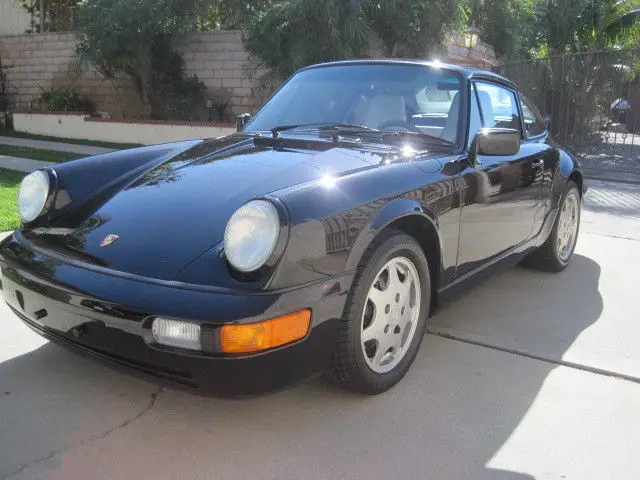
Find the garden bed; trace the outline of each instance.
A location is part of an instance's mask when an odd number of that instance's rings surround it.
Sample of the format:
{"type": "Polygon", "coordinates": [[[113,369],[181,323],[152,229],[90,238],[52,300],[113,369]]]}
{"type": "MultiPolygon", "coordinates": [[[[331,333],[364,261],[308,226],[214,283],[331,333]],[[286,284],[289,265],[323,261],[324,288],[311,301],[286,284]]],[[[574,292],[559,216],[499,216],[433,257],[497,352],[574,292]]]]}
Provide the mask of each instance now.
{"type": "Polygon", "coordinates": [[[224,136],[234,132],[236,128],[232,125],[203,122],[185,122],[130,120],[116,120],[87,117],[85,113],[77,112],[13,112],[13,118],[15,130],[32,134],[107,142],[132,143],[148,145],[176,141],[204,138],[214,138],[224,136]]]}
{"type": "Polygon", "coordinates": [[[82,139],[33,134],[25,132],[18,131],[0,128],[0,137],[6,137],[19,138],[33,140],[46,141],[87,146],[91,146],[108,148],[116,150],[138,147],[142,145],[138,143],[128,143],[110,142],[82,139]]]}

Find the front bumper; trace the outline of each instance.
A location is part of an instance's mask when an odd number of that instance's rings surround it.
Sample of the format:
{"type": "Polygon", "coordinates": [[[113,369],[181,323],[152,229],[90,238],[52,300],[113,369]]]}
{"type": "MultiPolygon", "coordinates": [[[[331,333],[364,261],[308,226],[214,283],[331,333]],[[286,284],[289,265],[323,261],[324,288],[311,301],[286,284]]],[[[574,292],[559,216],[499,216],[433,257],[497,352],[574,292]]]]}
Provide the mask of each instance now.
{"type": "Polygon", "coordinates": [[[26,324],[41,335],[68,348],[118,367],[205,395],[255,394],[280,388],[299,379],[321,371],[325,368],[332,352],[352,275],[348,275],[286,291],[251,293],[139,278],[69,262],[57,255],[35,249],[17,232],[0,246],[0,285],[5,301],[26,324]],[[288,345],[252,355],[231,355],[218,352],[214,348],[199,352],[160,346],[149,342],[151,319],[157,316],[181,319],[198,323],[209,333],[214,346],[217,329],[225,323],[246,323],[278,317],[304,308],[312,308],[311,328],[307,337],[288,345]]]}

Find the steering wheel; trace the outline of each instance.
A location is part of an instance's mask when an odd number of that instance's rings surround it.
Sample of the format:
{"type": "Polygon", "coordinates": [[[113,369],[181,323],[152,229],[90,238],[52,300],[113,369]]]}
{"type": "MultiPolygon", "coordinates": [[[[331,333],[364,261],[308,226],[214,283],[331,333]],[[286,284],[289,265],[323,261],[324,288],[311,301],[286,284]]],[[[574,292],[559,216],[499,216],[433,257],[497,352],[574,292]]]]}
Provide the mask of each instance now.
{"type": "Polygon", "coordinates": [[[396,120],[386,122],[379,126],[379,130],[383,130],[394,131],[400,129],[404,131],[408,131],[420,133],[422,132],[416,126],[404,121],[396,120]]]}

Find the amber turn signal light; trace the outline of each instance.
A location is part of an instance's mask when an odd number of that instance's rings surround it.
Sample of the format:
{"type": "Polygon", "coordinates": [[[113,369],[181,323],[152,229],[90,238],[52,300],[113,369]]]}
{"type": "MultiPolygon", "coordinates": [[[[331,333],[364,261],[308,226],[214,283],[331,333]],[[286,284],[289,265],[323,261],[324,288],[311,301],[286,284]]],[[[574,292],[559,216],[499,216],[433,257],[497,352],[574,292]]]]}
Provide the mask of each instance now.
{"type": "Polygon", "coordinates": [[[220,340],[221,344],[221,350],[226,353],[250,353],[269,349],[293,342],[306,336],[310,328],[311,310],[307,309],[276,318],[260,322],[248,324],[242,324],[224,325],[221,330],[220,340]]]}

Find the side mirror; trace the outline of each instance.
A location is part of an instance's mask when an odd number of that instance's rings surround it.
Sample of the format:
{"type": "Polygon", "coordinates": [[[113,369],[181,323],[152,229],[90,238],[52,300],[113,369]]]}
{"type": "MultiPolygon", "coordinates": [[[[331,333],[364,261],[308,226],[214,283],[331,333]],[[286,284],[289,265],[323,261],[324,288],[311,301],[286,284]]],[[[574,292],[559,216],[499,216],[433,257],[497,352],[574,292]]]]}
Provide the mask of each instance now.
{"type": "Polygon", "coordinates": [[[546,115],[545,117],[544,115],[544,121],[546,128],[547,131],[550,131],[551,127],[551,124],[552,120],[550,115],[546,115]]]}
{"type": "Polygon", "coordinates": [[[509,156],[516,155],[520,150],[521,139],[518,131],[514,129],[498,128],[484,128],[479,131],[474,138],[470,150],[469,158],[474,166],[481,164],[478,157],[483,155],[490,156],[509,156]]]}
{"type": "Polygon", "coordinates": [[[249,113],[245,113],[238,115],[236,119],[236,127],[238,132],[240,132],[244,129],[245,125],[249,122],[251,118],[251,114],[249,113]]]}

